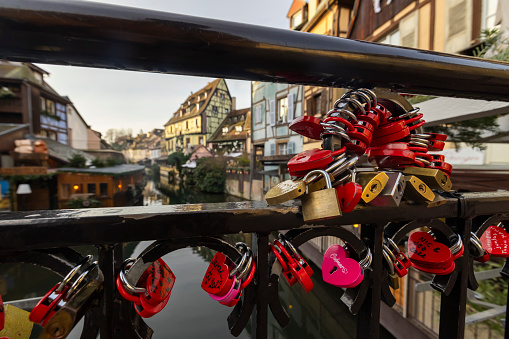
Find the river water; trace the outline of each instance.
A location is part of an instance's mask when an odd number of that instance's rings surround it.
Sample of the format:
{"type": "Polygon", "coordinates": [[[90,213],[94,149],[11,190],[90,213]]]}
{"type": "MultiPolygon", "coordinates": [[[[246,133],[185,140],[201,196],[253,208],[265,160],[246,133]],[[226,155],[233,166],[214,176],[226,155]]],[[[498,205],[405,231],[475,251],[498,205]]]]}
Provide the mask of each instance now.
{"type": "MultiPolygon", "coordinates": [[[[175,274],[176,280],[169,302],[162,312],[144,321],[154,330],[153,338],[233,338],[228,330],[227,317],[233,309],[222,305],[213,300],[201,289],[200,285],[214,252],[207,248],[186,248],[165,255],[163,259],[170,267],[175,274]]],[[[322,282],[320,269],[310,263],[316,273],[311,277],[315,287],[308,294],[297,284],[291,287],[281,278],[279,286],[279,296],[283,306],[291,317],[291,324],[282,329],[269,312],[269,325],[268,338],[273,339],[308,338],[355,338],[356,326],[356,319],[340,300],[342,290],[322,282]]],[[[41,296],[45,294],[60,278],[54,274],[38,267],[27,265],[12,265],[2,264],[0,268],[0,291],[5,301],[41,296]]],[[[149,182],[145,191],[145,205],[229,201],[240,201],[241,199],[225,195],[205,194],[188,189],[180,188],[163,192],[156,189],[154,184],[149,182]]],[[[125,248],[125,257],[137,257],[151,242],[128,243],[125,248]]],[[[68,338],[80,338],[82,323],[79,323],[68,338]]],[[[95,247],[81,247],[76,249],[84,254],[96,254],[95,247]]],[[[251,339],[251,323],[238,338],[251,339]]],[[[250,239],[240,235],[232,235],[233,241],[244,241],[250,245],[250,239]]],[[[382,328],[382,338],[392,337],[382,328]]]]}

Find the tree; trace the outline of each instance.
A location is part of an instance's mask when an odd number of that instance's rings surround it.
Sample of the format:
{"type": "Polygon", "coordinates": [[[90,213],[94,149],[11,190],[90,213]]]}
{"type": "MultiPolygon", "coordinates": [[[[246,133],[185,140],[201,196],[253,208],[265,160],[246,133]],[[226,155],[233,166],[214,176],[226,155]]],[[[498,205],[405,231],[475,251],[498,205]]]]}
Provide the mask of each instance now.
{"type": "Polygon", "coordinates": [[[82,154],[78,153],[73,153],[67,165],[68,167],[77,168],[87,168],[86,164],[87,160],[82,154]]]}
{"type": "Polygon", "coordinates": [[[182,169],[182,165],[185,164],[190,157],[189,155],[184,155],[184,153],[180,152],[172,152],[168,157],[168,164],[171,166],[175,165],[179,173],[182,169]]]}
{"type": "Polygon", "coordinates": [[[194,178],[196,182],[196,186],[200,191],[214,193],[224,193],[225,188],[226,176],[226,168],[224,160],[221,158],[201,158],[197,160],[197,166],[193,174],[194,178]]]}

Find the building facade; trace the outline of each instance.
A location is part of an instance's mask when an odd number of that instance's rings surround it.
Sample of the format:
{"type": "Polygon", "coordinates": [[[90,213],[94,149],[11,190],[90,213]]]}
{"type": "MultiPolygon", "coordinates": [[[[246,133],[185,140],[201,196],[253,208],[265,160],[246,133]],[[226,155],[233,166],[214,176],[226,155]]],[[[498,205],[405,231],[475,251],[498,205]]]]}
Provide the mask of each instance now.
{"type": "Polygon", "coordinates": [[[233,110],[229,113],[213,134],[209,141],[212,145],[212,148],[218,153],[235,153],[240,152],[247,153],[251,153],[251,140],[250,136],[251,130],[251,108],[244,108],[246,109],[233,110]]]}
{"type": "Polygon", "coordinates": [[[304,90],[303,86],[298,85],[280,84],[260,82],[252,82],[252,110],[251,125],[253,145],[252,156],[253,167],[258,161],[263,167],[262,174],[263,190],[267,191],[281,181],[289,178],[287,163],[294,155],[302,152],[303,137],[287,128],[294,118],[303,115],[303,100],[304,90]]]}
{"type": "Polygon", "coordinates": [[[78,149],[84,150],[88,149],[88,131],[89,127],[74,105],[71,103],[67,105],[68,138],[69,142],[69,146],[78,149]]]}
{"type": "Polygon", "coordinates": [[[176,151],[181,151],[191,145],[201,145],[208,146],[209,140],[227,115],[232,109],[232,98],[226,83],[224,79],[216,79],[195,93],[193,93],[181,104],[180,108],[176,111],[165,125],[165,135],[166,147],[169,154],[176,151]]]}

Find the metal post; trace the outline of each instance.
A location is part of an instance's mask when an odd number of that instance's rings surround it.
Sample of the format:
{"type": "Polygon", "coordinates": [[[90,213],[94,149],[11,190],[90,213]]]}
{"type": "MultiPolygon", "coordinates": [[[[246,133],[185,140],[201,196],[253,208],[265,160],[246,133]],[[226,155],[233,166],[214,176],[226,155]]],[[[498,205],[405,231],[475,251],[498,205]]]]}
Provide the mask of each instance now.
{"type": "Polygon", "coordinates": [[[252,241],[253,252],[257,258],[256,266],[257,265],[256,281],[257,295],[256,306],[253,312],[252,321],[253,322],[252,329],[252,338],[260,339],[267,338],[268,328],[268,304],[269,290],[268,288],[269,278],[268,253],[269,249],[268,245],[269,241],[269,233],[254,233],[252,241]]]}
{"type": "Polygon", "coordinates": [[[103,289],[103,296],[101,299],[100,309],[102,313],[102,322],[100,328],[100,338],[115,338],[115,332],[114,319],[118,319],[116,315],[114,316],[113,308],[114,306],[114,295],[116,292],[115,282],[116,272],[115,257],[122,253],[120,246],[120,251],[115,251],[120,245],[111,245],[108,244],[104,245],[98,246],[99,254],[98,264],[104,276],[103,289]]]}

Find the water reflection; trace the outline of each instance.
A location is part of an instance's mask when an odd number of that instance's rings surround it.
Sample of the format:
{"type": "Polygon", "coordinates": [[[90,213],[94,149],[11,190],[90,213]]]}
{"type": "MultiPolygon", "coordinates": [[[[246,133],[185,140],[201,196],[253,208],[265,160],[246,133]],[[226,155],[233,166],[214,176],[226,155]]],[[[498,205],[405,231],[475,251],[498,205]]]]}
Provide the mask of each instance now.
{"type": "Polygon", "coordinates": [[[231,202],[245,201],[242,198],[222,193],[223,194],[215,193],[208,193],[202,192],[192,186],[187,186],[171,185],[162,187],[152,181],[148,181],[143,193],[144,197],[144,205],[163,205],[186,204],[208,203],[231,202]]]}

